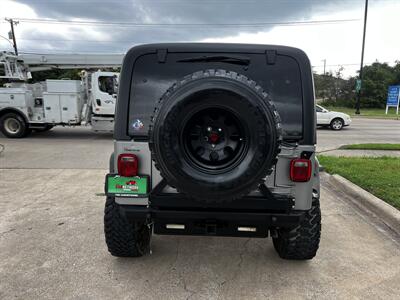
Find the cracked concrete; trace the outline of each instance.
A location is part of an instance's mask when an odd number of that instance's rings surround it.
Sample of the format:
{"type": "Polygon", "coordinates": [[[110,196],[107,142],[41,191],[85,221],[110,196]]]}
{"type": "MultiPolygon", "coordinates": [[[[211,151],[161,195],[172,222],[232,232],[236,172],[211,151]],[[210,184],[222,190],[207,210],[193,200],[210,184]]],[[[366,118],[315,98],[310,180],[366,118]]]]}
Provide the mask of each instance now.
{"type": "Polygon", "coordinates": [[[378,221],[364,216],[346,201],[346,195],[333,189],[322,176],[322,201],[323,221],[321,246],[317,258],[307,262],[281,260],[275,252],[270,239],[252,239],[217,237],[198,237],[154,236],[152,243],[153,254],[138,259],[116,258],[109,255],[104,242],[102,222],[104,203],[104,197],[95,196],[102,190],[105,170],[52,170],[48,169],[22,170],[1,169],[0,174],[1,185],[0,202],[0,232],[7,233],[0,236],[0,299],[35,299],[74,298],[97,299],[247,299],[270,298],[278,299],[299,298],[337,298],[396,299],[400,294],[400,242],[378,221]]]}

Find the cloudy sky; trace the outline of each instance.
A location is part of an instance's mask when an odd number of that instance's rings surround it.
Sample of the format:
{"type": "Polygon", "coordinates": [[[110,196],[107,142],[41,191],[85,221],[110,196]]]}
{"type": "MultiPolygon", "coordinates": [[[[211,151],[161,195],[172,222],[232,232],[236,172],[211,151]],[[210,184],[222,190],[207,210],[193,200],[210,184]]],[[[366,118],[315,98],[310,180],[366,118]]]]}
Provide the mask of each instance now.
{"type": "MultiPolygon", "coordinates": [[[[10,26],[3,18],[13,18],[20,21],[15,28],[19,52],[50,53],[123,53],[135,44],[155,42],[184,42],[188,41],[205,42],[228,42],[290,45],[301,48],[307,52],[317,73],[323,73],[323,60],[326,59],[327,69],[335,72],[341,64],[345,69],[345,75],[353,75],[357,70],[360,59],[364,6],[364,0],[164,0],[0,0],[0,50],[11,50],[11,44],[6,40],[10,26]]],[[[376,61],[387,62],[391,64],[400,59],[400,35],[399,30],[400,0],[370,0],[367,30],[365,60],[367,64],[376,61]]]]}

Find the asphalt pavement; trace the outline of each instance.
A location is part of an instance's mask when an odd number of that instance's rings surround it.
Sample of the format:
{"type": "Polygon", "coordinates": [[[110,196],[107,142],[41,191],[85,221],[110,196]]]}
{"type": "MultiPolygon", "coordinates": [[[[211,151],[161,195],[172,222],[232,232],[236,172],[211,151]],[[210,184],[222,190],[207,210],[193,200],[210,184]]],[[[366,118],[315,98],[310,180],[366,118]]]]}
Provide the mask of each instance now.
{"type": "Polygon", "coordinates": [[[324,151],[337,148],[343,145],[349,144],[368,143],[400,143],[400,120],[371,119],[363,118],[354,118],[352,123],[349,127],[345,127],[340,131],[333,131],[329,129],[321,128],[317,129],[317,151],[324,151]]]}

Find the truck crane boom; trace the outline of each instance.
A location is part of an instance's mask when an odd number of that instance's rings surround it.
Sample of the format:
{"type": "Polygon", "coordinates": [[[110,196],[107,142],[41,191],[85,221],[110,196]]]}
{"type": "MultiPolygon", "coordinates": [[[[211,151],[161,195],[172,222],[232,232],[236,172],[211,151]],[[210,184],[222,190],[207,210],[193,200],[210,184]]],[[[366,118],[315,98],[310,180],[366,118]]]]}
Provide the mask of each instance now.
{"type": "Polygon", "coordinates": [[[21,54],[17,56],[11,52],[0,52],[0,78],[15,80],[26,80],[30,78],[30,72],[54,69],[96,69],[121,67],[124,54],[21,54]]]}
{"type": "Polygon", "coordinates": [[[22,54],[18,55],[8,52],[0,52],[0,78],[8,79],[10,82],[6,84],[4,88],[0,88],[0,130],[6,137],[17,138],[24,137],[32,131],[48,130],[55,126],[73,126],[90,125],[94,132],[111,132],[113,128],[116,98],[117,100],[118,73],[104,70],[103,69],[121,67],[124,54],[22,54]],[[31,72],[51,69],[84,69],[81,73],[81,80],[57,79],[47,79],[43,82],[33,83],[25,82],[31,78],[31,72]]]}

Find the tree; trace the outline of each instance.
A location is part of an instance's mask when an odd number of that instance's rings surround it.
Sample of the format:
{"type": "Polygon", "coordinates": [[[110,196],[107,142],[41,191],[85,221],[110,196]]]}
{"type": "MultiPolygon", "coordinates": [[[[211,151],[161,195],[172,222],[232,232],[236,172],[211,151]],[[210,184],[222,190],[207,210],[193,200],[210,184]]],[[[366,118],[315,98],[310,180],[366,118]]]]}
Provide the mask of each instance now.
{"type": "Polygon", "coordinates": [[[376,62],[371,65],[364,67],[362,92],[361,103],[362,107],[367,107],[384,108],[386,103],[387,94],[387,90],[389,85],[398,84],[400,81],[400,68],[398,63],[393,68],[386,63],[382,63],[376,62]]]}
{"type": "MultiPolygon", "coordinates": [[[[396,61],[396,63],[393,67],[385,63],[376,62],[371,65],[364,67],[363,79],[360,104],[362,108],[384,108],[386,104],[388,85],[400,85],[400,61],[396,61]]],[[[323,105],[332,106],[342,106],[354,108],[355,106],[355,84],[357,77],[351,77],[347,79],[342,79],[342,67],[335,73],[335,77],[331,72],[323,75],[314,74],[314,78],[317,98],[324,98],[323,105]]]]}
{"type": "Polygon", "coordinates": [[[48,70],[35,72],[32,73],[32,77],[31,82],[37,82],[44,81],[47,79],[63,79],[80,80],[81,76],[80,75],[80,70],[75,69],[65,70],[56,69],[52,70],[48,70]]]}
{"type": "Polygon", "coordinates": [[[316,97],[321,99],[322,97],[324,105],[335,106],[346,106],[351,107],[354,103],[354,82],[355,82],[353,78],[347,79],[342,78],[343,67],[341,67],[335,72],[334,76],[332,72],[328,72],[324,75],[314,74],[315,89],[316,91],[316,97]]]}

